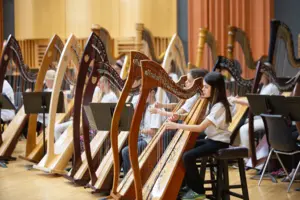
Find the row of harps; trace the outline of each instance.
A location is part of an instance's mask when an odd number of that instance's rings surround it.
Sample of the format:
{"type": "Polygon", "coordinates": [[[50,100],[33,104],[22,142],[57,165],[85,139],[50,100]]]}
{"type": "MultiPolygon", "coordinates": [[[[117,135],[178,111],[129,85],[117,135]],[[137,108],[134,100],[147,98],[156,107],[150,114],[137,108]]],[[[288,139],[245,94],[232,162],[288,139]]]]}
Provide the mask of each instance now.
{"type": "MultiPolygon", "coordinates": [[[[76,184],[88,186],[95,192],[108,191],[111,199],[176,199],[184,174],[184,170],[181,160],[182,154],[187,150],[193,147],[196,137],[188,131],[178,130],[165,151],[161,150],[162,136],[165,130],[164,123],[139,157],[137,153],[137,145],[139,129],[146,103],[147,97],[152,88],[159,88],[157,97],[158,101],[164,101],[170,94],[180,99],[173,111],[179,109],[186,99],[201,91],[202,79],[195,80],[191,88],[184,88],[182,83],[187,79],[185,75],[188,70],[181,40],[175,33],[162,57],[157,56],[153,49],[153,39],[151,33],[146,29],[139,29],[136,39],[136,49],[129,54],[119,56],[126,58],[120,75],[110,66],[118,59],[112,55],[111,38],[108,32],[103,27],[92,32],[87,41],[84,50],[80,49],[75,36],[71,34],[65,44],[56,34],[51,40],[44,55],[40,70],[36,73],[31,71],[29,67],[24,64],[20,47],[13,36],[9,37],[2,51],[0,67],[0,88],[2,88],[5,76],[12,72],[12,62],[25,83],[34,83],[34,92],[42,91],[45,75],[48,69],[57,70],[51,98],[49,113],[49,124],[46,130],[46,152],[44,156],[42,135],[36,136],[36,127],[37,115],[25,115],[24,106],[20,106],[15,117],[6,127],[0,138],[0,160],[14,160],[12,154],[16,146],[24,124],[29,121],[25,153],[21,158],[34,163],[34,168],[50,173],[60,174],[76,184]],[[114,111],[110,131],[98,131],[94,138],[90,141],[89,132],[89,122],[83,107],[90,104],[97,83],[102,76],[106,77],[114,88],[119,91],[119,100],[114,111]],[[139,101],[135,110],[129,131],[119,131],[118,126],[124,106],[128,99],[139,92],[139,101]],[[119,152],[128,141],[132,169],[119,181],[120,169],[119,152]],[[58,103],[59,93],[63,88],[72,86],[76,89],[72,100],[66,103],[66,112],[62,114],[56,114],[58,103]],[[73,115],[73,124],[61,136],[58,140],[54,142],[54,133],[55,125],[69,119],[73,115]],[[176,84],[169,76],[171,72],[181,77],[176,84]],[[84,153],[80,149],[80,138],[82,134],[84,142],[84,153]],[[72,168],[68,173],[65,169],[72,157],[72,168]],[[147,56],[139,51],[148,47],[147,56]]],[[[271,36],[268,55],[255,62],[252,56],[249,41],[243,31],[235,27],[229,27],[228,33],[227,57],[217,56],[217,44],[212,34],[206,29],[200,29],[196,67],[200,67],[203,60],[204,45],[210,52],[213,69],[230,74],[227,85],[233,94],[243,95],[248,92],[257,93],[259,80],[263,71],[271,75],[281,91],[293,91],[291,95],[298,95],[298,74],[292,78],[282,78],[283,74],[278,74],[278,65],[299,68],[299,61],[295,58],[291,33],[286,25],[278,21],[271,21],[271,36]],[[242,78],[242,68],[255,71],[255,76],[251,79],[242,78]],[[234,54],[237,43],[242,51],[234,54]],[[285,53],[284,60],[279,59],[283,51],[285,53]]],[[[250,120],[249,127],[250,149],[252,153],[251,162],[252,167],[258,166],[268,152],[257,157],[256,151],[263,151],[267,144],[263,143],[255,147],[253,135],[253,116],[246,106],[237,106],[236,113],[230,126],[233,141],[237,135],[238,125],[247,112],[250,120]]],[[[187,124],[201,123],[206,110],[207,102],[199,99],[183,122],[187,124]]]]}

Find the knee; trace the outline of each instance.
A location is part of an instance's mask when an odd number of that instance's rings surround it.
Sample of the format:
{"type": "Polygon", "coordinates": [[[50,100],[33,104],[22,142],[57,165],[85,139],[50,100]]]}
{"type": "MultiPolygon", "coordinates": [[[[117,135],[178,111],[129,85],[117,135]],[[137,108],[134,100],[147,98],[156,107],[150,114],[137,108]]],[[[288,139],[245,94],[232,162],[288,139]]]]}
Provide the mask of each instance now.
{"type": "Polygon", "coordinates": [[[129,150],[127,145],[126,148],[125,146],[122,150],[122,154],[121,152],[122,155],[122,159],[124,160],[127,160],[129,157],[129,150]]]}
{"type": "Polygon", "coordinates": [[[183,155],[183,161],[185,166],[186,166],[191,163],[194,163],[196,161],[196,157],[192,154],[188,152],[185,152],[183,155]]]}
{"type": "Polygon", "coordinates": [[[248,135],[248,124],[244,124],[240,129],[240,133],[241,137],[244,137],[248,135]]]}

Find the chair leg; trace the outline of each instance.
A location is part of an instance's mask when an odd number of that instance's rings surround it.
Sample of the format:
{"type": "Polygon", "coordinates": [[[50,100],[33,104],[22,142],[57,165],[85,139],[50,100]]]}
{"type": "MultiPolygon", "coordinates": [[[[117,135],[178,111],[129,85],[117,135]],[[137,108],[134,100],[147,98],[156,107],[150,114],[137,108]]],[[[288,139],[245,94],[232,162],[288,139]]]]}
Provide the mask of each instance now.
{"type": "Polygon", "coordinates": [[[218,160],[217,163],[217,200],[221,200],[223,195],[223,161],[218,160]]]}
{"type": "Polygon", "coordinates": [[[281,166],[284,170],[284,172],[285,172],[288,179],[290,180],[289,175],[284,165],[277,152],[275,151],[276,156],[279,161],[281,166]]]}
{"type": "Polygon", "coordinates": [[[240,176],[240,180],[242,188],[242,192],[243,198],[245,200],[249,200],[249,196],[248,192],[247,183],[245,172],[244,160],[240,158],[241,159],[238,159],[239,170],[240,176]]]}
{"type": "Polygon", "coordinates": [[[213,197],[214,196],[216,196],[216,180],[214,172],[213,160],[209,160],[211,161],[209,162],[211,166],[210,167],[210,178],[212,182],[211,184],[212,190],[213,197]]]}
{"type": "Polygon", "coordinates": [[[222,161],[224,165],[223,169],[224,181],[224,185],[223,190],[224,200],[230,200],[229,189],[229,182],[228,167],[228,160],[223,160],[225,161],[222,161]]]}
{"type": "Polygon", "coordinates": [[[260,177],[260,179],[258,185],[259,187],[261,183],[263,177],[268,164],[272,154],[274,150],[273,148],[272,148],[269,154],[266,162],[262,173],[260,177]]]}
{"type": "Polygon", "coordinates": [[[300,160],[299,162],[293,176],[291,182],[290,180],[290,184],[289,184],[287,192],[291,191],[290,190],[290,188],[292,184],[299,169],[300,165],[300,160]]]}

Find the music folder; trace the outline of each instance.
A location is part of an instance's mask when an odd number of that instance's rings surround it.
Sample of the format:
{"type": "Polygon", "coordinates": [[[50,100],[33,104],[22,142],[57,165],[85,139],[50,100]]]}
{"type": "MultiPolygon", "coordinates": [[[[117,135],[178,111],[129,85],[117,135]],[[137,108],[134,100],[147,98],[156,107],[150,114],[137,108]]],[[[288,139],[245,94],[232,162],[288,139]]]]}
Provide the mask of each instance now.
{"type": "MultiPolygon", "coordinates": [[[[114,112],[115,106],[116,108],[116,103],[90,103],[89,105],[85,105],[84,108],[87,117],[91,128],[95,130],[103,131],[104,130],[110,130],[111,126],[111,123],[114,112]]],[[[119,131],[129,131],[134,111],[133,105],[130,103],[126,103],[124,108],[121,114],[121,116],[119,124],[119,131]]]]}

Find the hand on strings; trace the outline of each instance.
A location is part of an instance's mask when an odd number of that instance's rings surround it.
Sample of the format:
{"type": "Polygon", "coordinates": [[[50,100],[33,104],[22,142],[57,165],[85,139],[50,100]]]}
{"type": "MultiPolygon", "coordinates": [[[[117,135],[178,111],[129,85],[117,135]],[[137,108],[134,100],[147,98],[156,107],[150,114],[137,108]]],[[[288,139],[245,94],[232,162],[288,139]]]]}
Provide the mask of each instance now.
{"type": "Polygon", "coordinates": [[[155,108],[149,108],[149,112],[152,114],[157,114],[159,111],[159,109],[155,108]]]}
{"type": "Polygon", "coordinates": [[[175,113],[174,112],[172,116],[167,119],[170,121],[174,121],[172,122],[179,120],[179,116],[180,118],[179,114],[175,113]]]}
{"type": "Polygon", "coordinates": [[[162,108],[163,107],[162,103],[156,102],[155,101],[154,107],[157,108],[162,108]]]}
{"type": "Polygon", "coordinates": [[[178,129],[177,125],[179,124],[169,121],[168,120],[165,124],[166,129],[178,129]]]}

